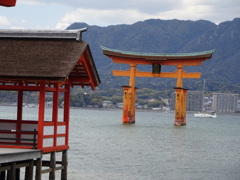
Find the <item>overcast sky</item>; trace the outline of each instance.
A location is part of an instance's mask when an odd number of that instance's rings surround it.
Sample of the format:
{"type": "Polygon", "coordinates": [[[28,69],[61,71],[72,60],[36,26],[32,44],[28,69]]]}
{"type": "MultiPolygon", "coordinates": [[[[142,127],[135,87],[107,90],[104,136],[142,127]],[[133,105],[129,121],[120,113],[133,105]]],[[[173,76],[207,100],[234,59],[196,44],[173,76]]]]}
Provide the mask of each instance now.
{"type": "Polygon", "coordinates": [[[167,20],[171,19],[190,20],[196,20],[203,19],[211,21],[217,24],[224,21],[232,20],[236,17],[240,17],[240,0],[118,0],[120,1],[114,0],[17,0],[16,6],[8,8],[0,6],[0,29],[64,29],[71,24],[75,22],[85,22],[90,25],[95,25],[104,26],[120,24],[131,24],[138,21],[142,21],[150,18],[167,20]]]}

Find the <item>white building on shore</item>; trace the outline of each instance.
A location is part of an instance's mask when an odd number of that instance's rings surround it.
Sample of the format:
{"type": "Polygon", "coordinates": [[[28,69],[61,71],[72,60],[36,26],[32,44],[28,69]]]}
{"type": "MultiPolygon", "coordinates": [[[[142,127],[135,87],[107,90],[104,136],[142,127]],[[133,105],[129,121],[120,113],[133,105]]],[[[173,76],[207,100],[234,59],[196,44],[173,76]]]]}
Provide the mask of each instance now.
{"type": "Polygon", "coordinates": [[[226,93],[213,93],[212,110],[216,112],[223,113],[236,113],[237,111],[238,98],[238,94],[226,93]]]}

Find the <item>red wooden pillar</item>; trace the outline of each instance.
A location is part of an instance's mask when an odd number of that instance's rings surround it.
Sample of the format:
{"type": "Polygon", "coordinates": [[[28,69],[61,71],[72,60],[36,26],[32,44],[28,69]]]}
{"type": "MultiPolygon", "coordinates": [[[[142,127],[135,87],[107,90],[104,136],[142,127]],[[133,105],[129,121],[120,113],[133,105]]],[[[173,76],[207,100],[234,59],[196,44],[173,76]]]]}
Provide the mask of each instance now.
{"type": "MultiPolygon", "coordinates": [[[[22,126],[22,121],[23,105],[23,90],[18,90],[18,95],[17,110],[17,121],[16,128],[17,132],[16,134],[16,138],[21,138],[21,133],[19,132],[18,131],[22,129],[21,124],[22,126]]],[[[21,143],[19,142],[21,141],[17,140],[17,144],[21,143]]]]}
{"type": "Polygon", "coordinates": [[[37,149],[42,149],[43,145],[43,135],[44,125],[43,127],[44,122],[45,104],[45,81],[41,81],[40,83],[39,98],[39,103],[38,120],[38,140],[37,149]]]}
{"type": "Polygon", "coordinates": [[[58,116],[58,108],[59,92],[59,88],[58,83],[55,83],[54,86],[53,98],[52,113],[52,121],[54,124],[54,141],[53,146],[56,147],[57,145],[57,130],[58,126],[57,128],[58,116]]]}
{"type": "Polygon", "coordinates": [[[65,138],[66,143],[64,144],[69,145],[69,125],[70,109],[70,86],[69,84],[65,84],[64,102],[64,121],[66,124],[66,140],[65,138]]]}

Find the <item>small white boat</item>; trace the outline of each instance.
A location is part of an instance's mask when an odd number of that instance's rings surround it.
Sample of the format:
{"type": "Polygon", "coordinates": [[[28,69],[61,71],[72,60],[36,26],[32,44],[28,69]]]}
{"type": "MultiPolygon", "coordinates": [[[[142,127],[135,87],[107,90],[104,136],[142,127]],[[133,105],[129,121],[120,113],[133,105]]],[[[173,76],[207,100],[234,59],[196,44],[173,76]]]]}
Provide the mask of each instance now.
{"type": "Polygon", "coordinates": [[[194,117],[198,117],[209,118],[216,118],[217,117],[216,112],[206,113],[208,112],[203,112],[204,110],[204,99],[205,95],[204,97],[205,88],[205,84],[206,82],[204,78],[203,87],[203,101],[202,108],[202,112],[194,113],[194,117]]]}
{"type": "Polygon", "coordinates": [[[194,116],[195,117],[201,117],[212,118],[216,118],[217,116],[215,112],[209,113],[197,112],[199,113],[195,113],[194,116]]]}

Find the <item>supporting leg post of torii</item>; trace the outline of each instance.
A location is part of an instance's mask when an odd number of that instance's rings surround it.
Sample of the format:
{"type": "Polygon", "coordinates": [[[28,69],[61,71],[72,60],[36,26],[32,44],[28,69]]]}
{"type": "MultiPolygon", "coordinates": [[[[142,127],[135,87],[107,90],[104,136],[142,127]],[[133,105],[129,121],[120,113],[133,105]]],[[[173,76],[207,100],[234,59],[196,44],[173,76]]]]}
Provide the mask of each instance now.
{"type": "Polygon", "coordinates": [[[176,96],[175,109],[175,120],[174,125],[177,126],[181,126],[182,122],[182,109],[183,111],[182,103],[182,91],[183,89],[179,87],[175,87],[177,88],[174,88],[176,92],[176,96]]]}
{"type": "Polygon", "coordinates": [[[135,116],[136,106],[135,108],[136,104],[136,89],[138,88],[132,88],[132,86],[129,90],[129,108],[128,119],[128,123],[135,123],[135,116]]]}
{"type": "Polygon", "coordinates": [[[182,126],[186,125],[186,97],[187,89],[180,88],[176,87],[177,88],[174,88],[176,92],[176,96],[175,113],[175,120],[174,125],[178,126],[182,126]]]}
{"type": "Polygon", "coordinates": [[[130,73],[129,86],[122,86],[124,92],[123,103],[123,108],[122,123],[135,123],[135,111],[136,97],[136,93],[135,82],[136,68],[136,64],[130,64],[130,73]]]}
{"type": "Polygon", "coordinates": [[[122,119],[122,123],[128,123],[129,106],[129,92],[128,94],[130,87],[131,86],[122,86],[124,92],[123,101],[123,110],[122,119]]]}
{"type": "Polygon", "coordinates": [[[176,87],[174,88],[176,92],[176,96],[175,113],[175,120],[174,125],[179,126],[186,125],[186,97],[187,89],[185,89],[184,90],[182,81],[183,77],[183,67],[185,66],[179,65],[175,67],[177,67],[177,80],[176,87]]]}
{"type": "Polygon", "coordinates": [[[187,102],[187,98],[186,100],[187,96],[187,93],[188,89],[183,89],[183,104],[182,119],[182,124],[180,125],[185,126],[186,124],[186,116],[187,102]]]}
{"type": "Polygon", "coordinates": [[[135,80],[136,72],[136,64],[130,64],[130,74],[129,85],[130,87],[128,91],[129,97],[128,95],[129,99],[129,108],[128,119],[128,123],[135,123],[135,112],[136,96],[135,80]]]}
{"type": "Polygon", "coordinates": [[[124,92],[123,101],[123,110],[122,119],[122,123],[135,123],[135,108],[136,96],[136,92],[137,88],[134,88],[133,92],[130,86],[122,86],[124,92]]]}

